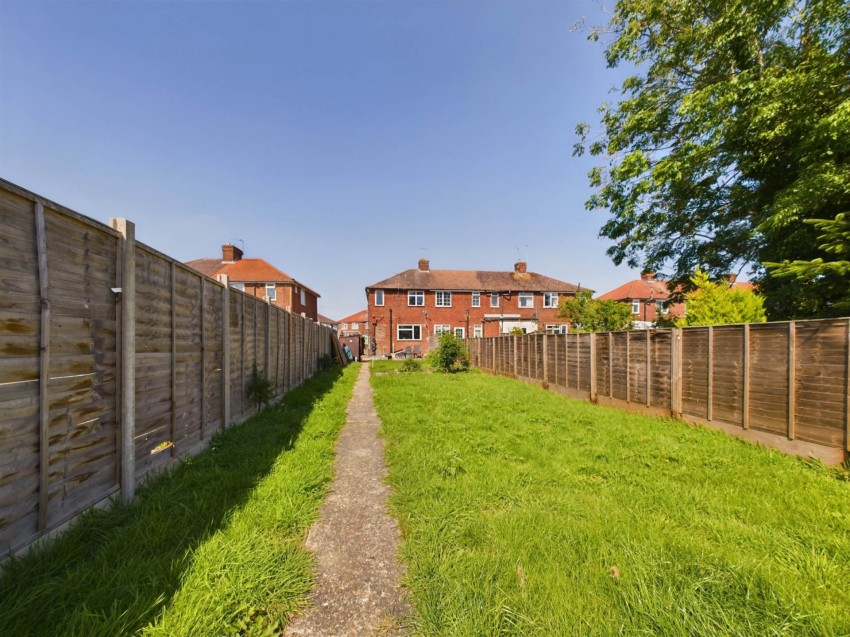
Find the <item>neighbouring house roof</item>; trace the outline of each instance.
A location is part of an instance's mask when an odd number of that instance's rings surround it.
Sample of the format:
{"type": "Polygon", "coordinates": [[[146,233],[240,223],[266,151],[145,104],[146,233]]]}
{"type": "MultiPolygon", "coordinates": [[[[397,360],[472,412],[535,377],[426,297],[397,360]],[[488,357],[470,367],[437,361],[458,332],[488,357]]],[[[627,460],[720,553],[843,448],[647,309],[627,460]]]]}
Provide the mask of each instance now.
{"type": "Polygon", "coordinates": [[[334,320],[319,313],[318,312],[317,317],[319,323],[333,326],[338,324],[338,321],[334,320]]]}
{"type": "Polygon", "coordinates": [[[351,323],[355,322],[360,323],[364,323],[368,322],[368,314],[367,310],[363,310],[341,319],[340,318],[339,323],[351,323]]]}
{"type": "Polygon", "coordinates": [[[186,265],[211,277],[215,277],[221,274],[227,275],[230,282],[254,282],[277,283],[285,285],[297,285],[307,290],[319,298],[320,294],[262,259],[256,258],[242,258],[234,262],[223,262],[219,259],[204,258],[187,262],[186,265]]]}
{"type": "Polygon", "coordinates": [[[614,300],[618,301],[633,300],[647,300],[652,299],[665,301],[670,295],[670,291],[667,285],[667,281],[638,279],[626,283],[610,291],[596,297],[601,300],[614,300]]]}
{"type": "Polygon", "coordinates": [[[366,287],[370,289],[458,290],[493,292],[519,292],[523,291],[536,292],[577,292],[578,286],[537,273],[527,272],[460,270],[432,270],[410,269],[366,287]]]}

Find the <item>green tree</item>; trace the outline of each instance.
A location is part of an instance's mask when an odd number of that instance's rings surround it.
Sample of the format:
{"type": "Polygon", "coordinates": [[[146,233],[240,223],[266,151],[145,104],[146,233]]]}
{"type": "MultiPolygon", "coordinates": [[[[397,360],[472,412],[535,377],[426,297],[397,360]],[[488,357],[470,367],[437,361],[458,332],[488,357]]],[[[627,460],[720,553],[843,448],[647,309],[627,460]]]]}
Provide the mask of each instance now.
{"type": "Polygon", "coordinates": [[[733,287],[726,282],[712,282],[706,272],[697,270],[691,279],[694,288],[685,295],[686,313],[675,322],[677,326],[715,325],[753,323],[766,321],[763,299],[751,290],[733,287]]]}
{"type": "Polygon", "coordinates": [[[559,316],[569,321],[572,332],[586,332],[619,331],[632,329],[632,313],[629,305],[618,301],[593,299],[591,290],[580,290],[574,297],[563,300],[559,305],[559,316]]]}
{"type": "Polygon", "coordinates": [[[429,354],[429,363],[438,370],[445,372],[464,371],[469,368],[469,358],[463,342],[450,332],[445,332],[440,335],[438,348],[429,354]]]}
{"type": "Polygon", "coordinates": [[[830,256],[818,238],[819,226],[806,220],[831,223],[850,210],[850,2],[838,0],[618,0],[608,27],[590,32],[591,39],[610,34],[606,55],[609,66],[632,65],[637,71],[621,83],[619,99],[601,108],[604,133],[594,141],[586,124],[579,125],[575,154],[607,155],[607,163],[592,170],[589,179],[596,190],[587,203],[588,208],[608,210],[610,216],[599,234],[615,241],[609,252],[614,261],[652,270],[673,269],[672,283],[687,285],[690,274],[699,266],[715,277],[751,266],[771,318],[825,316],[837,313],[850,296],[850,278],[833,269],[823,270],[806,286],[797,286],[785,276],[770,276],[763,263],[806,262],[817,264],[830,256]]]}

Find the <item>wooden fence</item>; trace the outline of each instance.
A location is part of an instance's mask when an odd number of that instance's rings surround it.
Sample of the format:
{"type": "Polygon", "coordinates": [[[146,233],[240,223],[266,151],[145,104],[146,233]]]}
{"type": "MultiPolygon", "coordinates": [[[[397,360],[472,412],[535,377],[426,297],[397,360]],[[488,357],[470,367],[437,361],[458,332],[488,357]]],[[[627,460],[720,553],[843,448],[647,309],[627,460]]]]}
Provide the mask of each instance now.
{"type": "Polygon", "coordinates": [[[525,379],[580,398],[712,425],[744,438],[833,463],[841,463],[850,449],[850,319],[807,321],[590,334],[506,336],[466,340],[473,365],[489,372],[525,379]]]}
{"type": "Polygon", "coordinates": [[[112,229],[0,179],[0,262],[4,265],[0,282],[0,557],[24,547],[112,495],[131,500],[136,484],[145,476],[204,449],[215,432],[255,413],[245,396],[254,363],[270,379],[280,395],[316,373],[319,359],[333,352],[333,331],[208,278],[135,240],[133,224],[122,219],[111,220],[112,229]]]}

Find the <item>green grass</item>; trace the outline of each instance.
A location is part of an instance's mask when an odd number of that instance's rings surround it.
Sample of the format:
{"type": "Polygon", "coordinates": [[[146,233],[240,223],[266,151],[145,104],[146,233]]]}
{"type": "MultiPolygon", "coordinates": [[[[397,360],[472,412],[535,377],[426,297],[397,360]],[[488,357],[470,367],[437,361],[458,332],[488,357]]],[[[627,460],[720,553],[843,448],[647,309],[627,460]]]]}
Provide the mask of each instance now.
{"type": "Polygon", "coordinates": [[[0,581],[0,635],[98,636],[135,635],[201,636],[275,634],[292,610],[302,607],[312,581],[310,556],[302,547],[303,534],[315,518],[331,478],[335,444],[360,366],[326,371],[289,394],[283,402],[246,422],[215,436],[210,450],[141,488],[135,505],[91,512],[55,542],[7,563],[0,581]]]}
{"type": "Polygon", "coordinates": [[[501,635],[850,635],[850,487],[845,473],[738,441],[721,433],[675,421],[634,415],[569,399],[520,382],[473,372],[468,374],[393,374],[371,378],[387,444],[393,510],[403,531],[402,555],[408,564],[407,584],[416,605],[416,634],[432,636],[501,635]]]}

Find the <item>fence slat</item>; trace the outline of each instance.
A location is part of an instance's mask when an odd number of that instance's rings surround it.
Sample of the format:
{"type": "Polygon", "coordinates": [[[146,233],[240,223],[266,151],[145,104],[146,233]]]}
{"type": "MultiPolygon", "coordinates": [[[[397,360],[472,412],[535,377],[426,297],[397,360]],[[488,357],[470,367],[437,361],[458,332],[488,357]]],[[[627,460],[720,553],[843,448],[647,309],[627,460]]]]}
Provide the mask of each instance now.
{"type": "Polygon", "coordinates": [[[40,306],[39,381],[39,493],[38,524],[39,532],[44,532],[48,526],[50,437],[49,432],[49,395],[48,391],[50,351],[50,307],[46,233],[43,204],[36,201],[34,208],[38,265],[40,306]]]}

